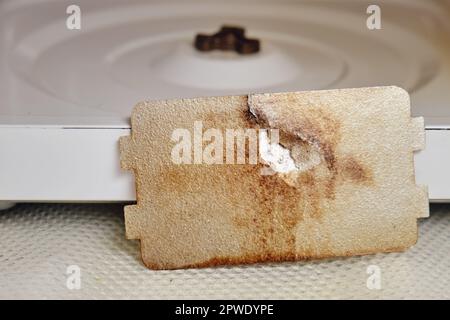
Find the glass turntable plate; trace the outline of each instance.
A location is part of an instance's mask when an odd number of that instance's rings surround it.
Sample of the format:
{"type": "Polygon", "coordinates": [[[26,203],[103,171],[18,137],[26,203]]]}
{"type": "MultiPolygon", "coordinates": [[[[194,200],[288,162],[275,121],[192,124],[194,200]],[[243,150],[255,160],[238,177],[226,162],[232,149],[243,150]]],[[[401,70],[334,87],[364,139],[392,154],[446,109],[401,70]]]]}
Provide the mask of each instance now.
{"type": "Polygon", "coordinates": [[[67,9],[72,1],[3,1],[0,5],[0,125],[22,125],[37,124],[67,126],[128,127],[128,119],[132,107],[140,100],[220,95],[245,94],[250,92],[293,91],[385,85],[396,85],[407,89],[412,96],[413,114],[425,116],[428,127],[449,125],[450,109],[450,24],[444,1],[384,1],[381,6],[382,30],[369,30],[366,25],[367,5],[360,1],[217,1],[77,1],[81,11],[81,30],[70,30],[66,27],[67,9]],[[215,31],[223,24],[239,25],[246,28],[248,36],[261,39],[261,51],[257,54],[245,56],[227,52],[200,53],[191,45],[197,32],[210,33],[215,31]]]}

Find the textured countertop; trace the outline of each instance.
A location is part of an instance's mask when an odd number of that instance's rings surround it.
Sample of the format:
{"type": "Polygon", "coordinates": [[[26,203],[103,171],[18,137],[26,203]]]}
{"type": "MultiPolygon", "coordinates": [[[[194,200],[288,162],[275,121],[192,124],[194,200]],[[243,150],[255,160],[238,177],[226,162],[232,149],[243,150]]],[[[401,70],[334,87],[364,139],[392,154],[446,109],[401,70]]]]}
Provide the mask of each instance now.
{"type": "Polygon", "coordinates": [[[73,298],[94,299],[127,298],[161,299],[238,299],[367,298],[425,298],[450,299],[450,205],[432,205],[430,218],[419,222],[420,237],[417,245],[405,252],[311,262],[267,264],[244,266],[170,271],[152,271],[145,268],[140,260],[139,241],[125,240],[122,205],[22,204],[0,213],[0,299],[24,298],[47,299],[73,298]],[[376,274],[380,289],[368,289],[367,278],[374,279],[368,271],[377,270],[376,274]],[[80,270],[80,289],[73,288],[73,277],[80,270]],[[67,272],[75,270],[75,274],[71,275],[67,272]]]}

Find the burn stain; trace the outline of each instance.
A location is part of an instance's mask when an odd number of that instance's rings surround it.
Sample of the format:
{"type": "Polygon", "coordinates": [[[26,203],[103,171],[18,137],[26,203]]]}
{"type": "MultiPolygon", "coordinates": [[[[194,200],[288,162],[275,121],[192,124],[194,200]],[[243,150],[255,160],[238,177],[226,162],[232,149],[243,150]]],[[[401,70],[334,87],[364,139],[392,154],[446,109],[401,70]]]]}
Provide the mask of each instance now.
{"type": "MultiPolygon", "coordinates": [[[[255,126],[255,119],[259,127],[266,128],[275,127],[280,130],[280,145],[291,150],[291,156],[294,145],[302,145],[302,151],[311,152],[310,146],[315,146],[319,150],[322,161],[318,166],[298,174],[293,184],[288,184],[282,177],[283,173],[270,176],[261,175],[259,165],[242,175],[246,177],[253,176],[255,180],[250,183],[255,185],[254,191],[256,211],[256,216],[248,217],[240,216],[234,219],[237,228],[242,228],[254,235],[253,244],[244,244],[248,247],[246,252],[260,253],[256,255],[258,261],[265,255],[281,255],[285,261],[287,257],[296,255],[296,227],[306,217],[321,220],[323,216],[323,209],[325,202],[331,202],[335,199],[337,185],[345,183],[353,183],[367,185],[373,182],[371,171],[352,156],[339,159],[336,154],[336,150],[341,138],[341,123],[321,108],[317,108],[301,119],[294,119],[288,118],[285,122],[272,125],[262,113],[249,113],[248,109],[242,111],[242,120],[247,122],[247,126],[255,126]]],[[[252,257],[246,257],[245,261],[252,261],[252,257]]]]}
{"type": "Polygon", "coordinates": [[[349,156],[342,159],[339,163],[340,171],[342,175],[344,180],[348,180],[360,184],[369,185],[373,184],[373,176],[372,171],[357,160],[353,156],[349,156]]]}
{"type": "MultiPolygon", "coordinates": [[[[185,266],[189,267],[206,267],[225,264],[241,264],[268,261],[281,261],[311,258],[316,253],[304,251],[300,257],[296,251],[296,227],[305,219],[315,219],[320,222],[323,218],[325,205],[331,203],[335,198],[337,186],[348,183],[364,185],[374,184],[372,171],[354,156],[346,156],[339,158],[336,153],[341,137],[341,123],[322,108],[315,109],[302,118],[289,118],[273,125],[260,114],[254,114],[247,108],[243,108],[237,118],[227,113],[209,113],[204,118],[205,127],[218,128],[226,127],[233,128],[276,128],[280,130],[280,144],[290,149],[297,144],[302,145],[305,151],[314,152],[307,146],[314,146],[319,150],[322,161],[315,167],[295,175],[292,183],[288,183],[283,174],[262,175],[261,171],[266,165],[260,163],[256,165],[249,164],[237,165],[202,166],[201,170],[193,171],[190,165],[177,167],[169,166],[161,171],[160,181],[162,190],[173,191],[178,193],[195,192],[202,192],[201,188],[220,188],[225,182],[229,196],[226,201],[237,210],[230,217],[236,232],[236,236],[242,239],[241,248],[242,254],[238,257],[216,257],[207,261],[185,266]],[[243,201],[252,206],[247,212],[240,209],[243,201]],[[208,187],[203,181],[208,176],[208,187]]],[[[332,252],[324,249],[323,256],[332,256],[332,252]]]]}
{"type": "Polygon", "coordinates": [[[247,175],[252,176],[254,180],[250,182],[255,186],[255,190],[254,194],[258,210],[254,210],[252,220],[247,226],[252,230],[256,247],[262,249],[262,252],[270,252],[274,248],[278,248],[286,255],[294,252],[295,237],[295,233],[293,229],[302,218],[302,211],[298,209],[298,205],[305,196],[303,190],[288,184],[276,175],[265,176],[261,174],[262,165],[258,165],[252,167],[247,175]]]}
{"type": "Polygon", "coordinates": [[[242,120],[247,123],[253,128],[259,127],[257,120],[254,114],[252,114],[250,110],[247,108],[246,108],[239,113],[242,120]]]}

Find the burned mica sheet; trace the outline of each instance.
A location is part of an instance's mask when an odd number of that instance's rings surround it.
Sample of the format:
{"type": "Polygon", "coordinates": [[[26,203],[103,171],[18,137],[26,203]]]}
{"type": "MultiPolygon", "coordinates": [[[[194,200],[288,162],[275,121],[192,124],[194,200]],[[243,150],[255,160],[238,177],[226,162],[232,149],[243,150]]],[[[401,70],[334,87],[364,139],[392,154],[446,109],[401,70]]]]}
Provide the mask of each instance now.
{"type": "Polygon", "coordinates": [[[134,171],[137,191],[137,204],[125,208],[127,238],[141,240],[142,258],[147,267],[154,269],[169,269],[218,265],[322,258],[404,250],[417,242],[417,218],[428,217],[427,188],[415,185],[413,152],[424,147],[423,118],[411,118],[409,96],[404,90],[396,87],[369,88],[268,94],[143,102],[137,105],[132,114],[132,136],[120,139],[122,167],[134,171]],[[229,132],[245,134],[241,140],[229,132]],[[174,161],[174,153],[182,156],[174,161]],[[258,150],[255,162],[254,145],[258,150]]]}

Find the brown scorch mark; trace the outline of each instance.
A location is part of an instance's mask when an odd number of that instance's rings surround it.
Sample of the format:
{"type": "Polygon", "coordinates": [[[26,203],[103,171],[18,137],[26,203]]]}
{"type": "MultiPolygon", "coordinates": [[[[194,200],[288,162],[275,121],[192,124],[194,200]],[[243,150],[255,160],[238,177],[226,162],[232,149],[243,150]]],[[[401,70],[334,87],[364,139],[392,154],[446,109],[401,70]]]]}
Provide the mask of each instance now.
{"type": "Polygon", "coordinates": [[[322,161],[317,166],[302,172],[294,173],[294,183],[286,183],[282,173],[268,176],[261,175],[261,165],[251,167],[241,175],[240,181],[229,181],[233,186],[244,180],[252,179],[249,183],[253,186],[256,208],[251,215],[246,214],[233,217],[236,227],[251,232],[254,236],[253,243],[248,243],[244,245],[249,253],[260,253],[253,256],[247,256],[246,261],[263,261],[261,257],[284,257],[295,256],[296,248],[295,242],[297,225],[306,217],[321,220],[324,205],[333,201],[337,185],[347,183],[367,184],[372,183],[372,175],[369,169],[350,155],[340,160],[335,153],[341,137],[340,123],[322,109],[316,109],[301,119],[288,117],[284,117],[285,123],[277,121],[273,124],[263,110],[259,109],[250,111],[247,109],[242,111],[242,118],[249,127],[275,128],[280,130],[280,145],[290,150],[292,158],[296,161],[302,161],[301,154],[294,154],[293,149],[308,154],[319,151],[322,161]]]}
{"type": "MultiPolygon", "coordinates": [[[[372,183],[372,175],[369,169],[354,157],[350,155],[340,158],[335,153],[341,137],[340,123],[323,109],[317,109],[302,118],[283,117],[286,121],[272,123],[266,119],[262,113],[254,113],[245,108],[241,113],[241,117],[232,119],[233,128],[276,128],[280,130],[280,144],[291,151],[292,157],[298,162],[307,161],[308,157],[300,153],[311,154],[318,152],[321,160],[317,165],[305,171],[287,174],[262,175],[261,170],[266,164],[220,165],[200,165],[202,174],[190,170],[189,165],[169,166],[161,170],[160,187],[162,192],[189,193],[203,193],[201,180],[205,177],[214,177],[210,182],[213,187],[226,186],[227,200],[234,209],[229,215],[238,238],[246,240],[241,243],[241,253],[238,258],[228,257],[217,257],[195,266],[209,266],[223,264],[249,263],[266,261],[291,260],[299,259],[296,255],[296,227],[305,219],[314,219],[320,222],[324,213],[324,207],[332,205],[337,186],[347,183],[353,183],[365,185],[372,183]],[[239,210],[243,195],[252,195],[252,210],[239,210]]],[[[230,116],[226,113],[209,113],[203,118],[204,130],[211,128],[220,128],[225,124],[230,125],[230,116]]]]}

